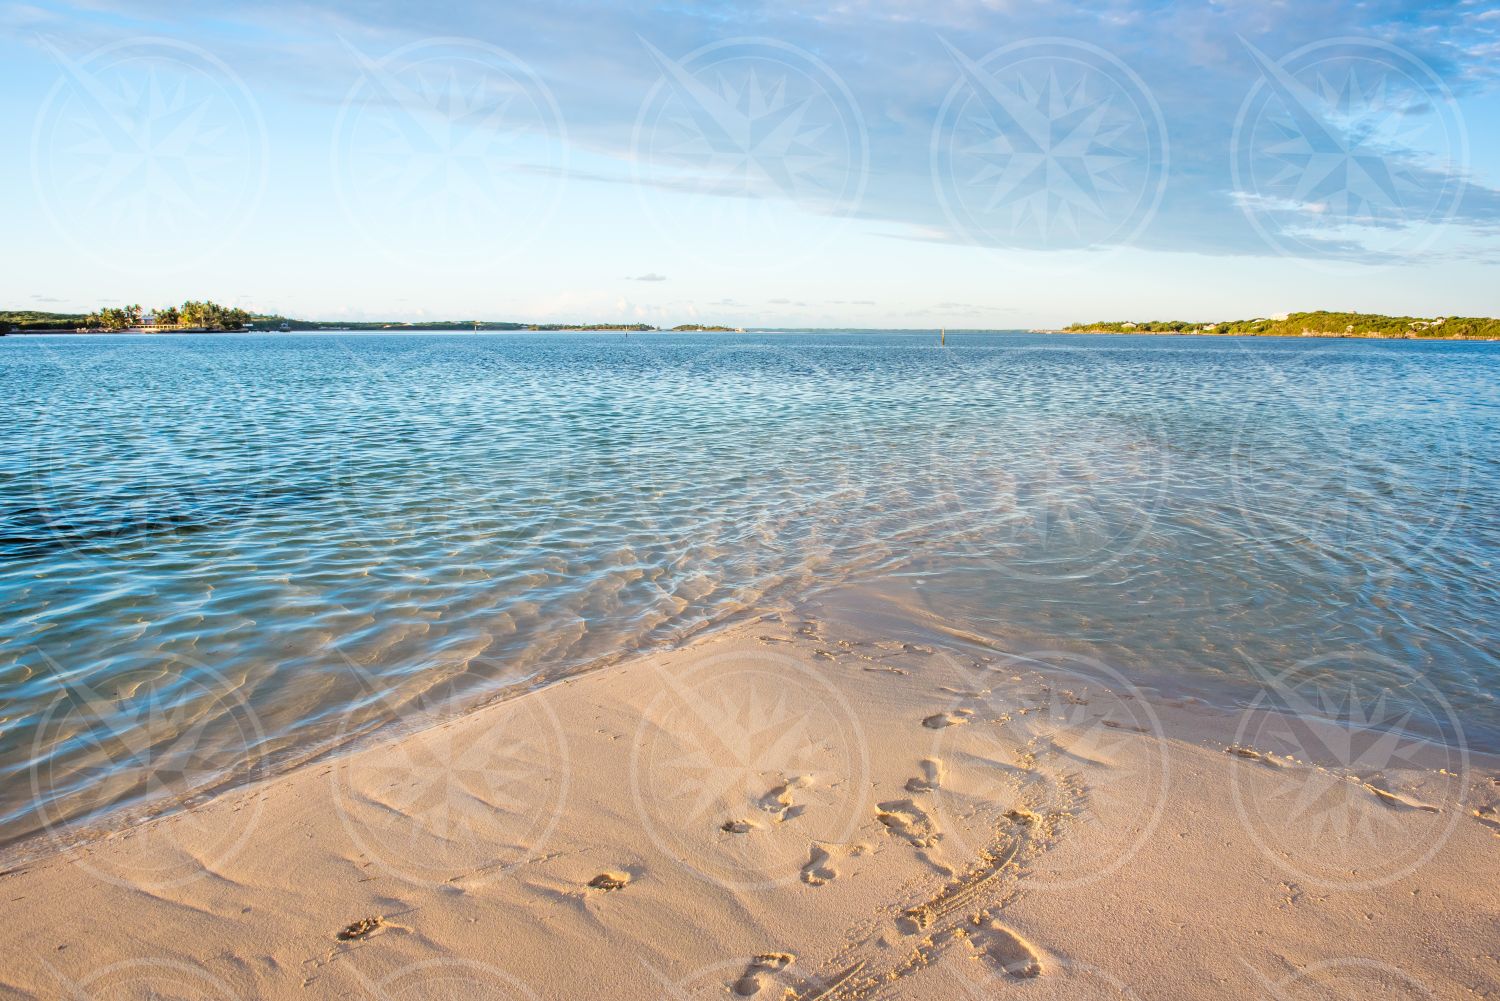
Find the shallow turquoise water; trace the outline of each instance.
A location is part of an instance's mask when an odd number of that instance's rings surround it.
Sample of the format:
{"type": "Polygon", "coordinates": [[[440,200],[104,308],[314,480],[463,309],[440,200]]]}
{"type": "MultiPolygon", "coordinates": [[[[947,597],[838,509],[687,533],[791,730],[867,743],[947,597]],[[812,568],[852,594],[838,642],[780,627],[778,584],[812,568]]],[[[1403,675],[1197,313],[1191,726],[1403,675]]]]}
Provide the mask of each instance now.
{"type": "Polygon", "coordinates": [[[1463,742],[1500,747],[1500,587],[1500,345],[1031,335],[911,335],[878,333],[706,335],[495,334],[4,338],[0,348],[0,841],[101,816],[113,806],[181,796],[271,767],[392,718],[536,681],[843,581],[900,581],[915,601],[959,627],[1012,642],[1065,643],[1143,677],[1214,685],[1231,700],[1269,673],[1300,664],[1369,677],[1429,717],[1461,721],[1463,742]]]}

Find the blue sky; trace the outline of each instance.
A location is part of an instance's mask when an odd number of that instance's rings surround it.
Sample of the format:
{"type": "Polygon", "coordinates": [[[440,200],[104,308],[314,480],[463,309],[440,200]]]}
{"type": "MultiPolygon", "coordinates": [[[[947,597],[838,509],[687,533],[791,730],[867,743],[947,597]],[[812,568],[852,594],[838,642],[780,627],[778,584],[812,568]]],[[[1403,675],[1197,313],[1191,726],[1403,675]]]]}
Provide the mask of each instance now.
{"type": "Polygon", "coordinates": [[[1314,308],[1495,315],[1500,299],[1500,3],[1025,3],[676,3],[645,5],[493,2],[132,3],[0,3],[0,112],[13,154],[0,159],[8,235],[0,255],[0,306],[51,310],[203,297],[314,318],[714,321],[742,325],[1022,327],[1094,318],[1232,318],[1314,308]]]}

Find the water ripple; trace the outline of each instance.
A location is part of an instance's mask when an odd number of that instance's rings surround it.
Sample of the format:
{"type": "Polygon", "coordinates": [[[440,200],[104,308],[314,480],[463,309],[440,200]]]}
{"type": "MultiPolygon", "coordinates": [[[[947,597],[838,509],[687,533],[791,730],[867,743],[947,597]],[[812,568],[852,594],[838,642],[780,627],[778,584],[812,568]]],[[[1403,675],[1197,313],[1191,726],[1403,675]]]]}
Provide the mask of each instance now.
{"type": "Polygon", "coordinates": [[[0,352],[0,593],[6,612],[0,639],[0,841],[98,818],[113,807],[182,797],[290,760],[395,716],[533,683],[843,581],[903,579],[927,609],[972,632],[1053,637],[1143,673],[1233,683],[1336,649],[1364,649],[1421,671],[1464,717],[1476,742],[1498,743],[1495,556],[1500,545],[1499,352],[1491,345],[958,335],[942,350],[926,336],[869,335],[363,335],[5,339],[0,352]]]}

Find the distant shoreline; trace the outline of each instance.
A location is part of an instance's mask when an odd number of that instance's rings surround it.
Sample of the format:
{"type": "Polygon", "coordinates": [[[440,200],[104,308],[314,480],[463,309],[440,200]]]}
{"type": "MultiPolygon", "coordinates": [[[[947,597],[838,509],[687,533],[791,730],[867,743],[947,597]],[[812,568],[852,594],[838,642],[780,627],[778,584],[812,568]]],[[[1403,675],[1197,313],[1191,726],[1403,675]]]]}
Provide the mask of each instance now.
{"type": "Polygon", "coordinates": [[[1188,336],[1270,336],[1333,339],[1440,340],[1500,340],[1500,320],[1486,317],[1439,316],[1435,317],[1393,316],[1344,312],[1310,311],[1289,313],[1277,317],[1205,322],[1174,320],[1124,321],[1101,321],[1069,324],[1061,333],[1130,334],[1174,334],[1188,336]]]}
{"type": "Polygon", "coordinates": [[[1399,336],[1371,333],[1265,333],[1131,330],[1127,331],[1096,329],[1034,328],[1025,332],[1035,334],[1083,335],[1098,336],[1143,336],[1197,338],[1238,338],[1307,340],[1342,340],[1347,339],[1406,342],[1465,342],[1488,343],[1500,342],[1500,337],[1482,337],[1459,335],[1399,336]]]}
{"type": "Polygon", "coordinates": [[[268,328],[230,329],[151,329],[89,330],[70,328],[31,328],[0,331],[0,336],[70,336],[91,337],[114,336],[170,336],[203,334],[222,335],[266,334],[283,336],[294,334],[323,333],[630,333],[696,333],[705,332],[746,333],[744,328],[706,327],[685,329],[590,326],[481,327],[477,330],[467,326],[455,326],[305,327],[289,330],[268,328]]]}
{"type": "MultiPolygon", "coordinates": [[[[1013,333],[1043,335],[1138,336],[1198,338],[1221,338],[1358,340],[1412,342],[1449,342],[1498,343],[1500,338],[1457,335],[1412,336],[1402,337],[1371,333],[1320,333],[1316,334],[1173,331],[1044,328],[1012,329],[948,329],[951,335],[1013,333]]],[[[317,328],[287,331],[268,329],[230,330],[124,330],[26,329],[0,333],[0,337],[51,336],[87,337],[215,335],[275,335],[331,333],[395,334],[404,333],[476,333],[469,328],[455,326],[414,328],[317,328]]],[[[647,331],[570,327],[513,329],[480,329],[477,333],[679,333],[724,332],[755,333],[793,331],[789,328],[710,329],[686,331],[658,328],[647,331]]],[[[821,333],[836,332],[862,332],[921,335],[929,331],[909,328],[796,328],[795,332],[821,333]]],[[[938,327],[930,331],[936,336],[938,327]]]]}

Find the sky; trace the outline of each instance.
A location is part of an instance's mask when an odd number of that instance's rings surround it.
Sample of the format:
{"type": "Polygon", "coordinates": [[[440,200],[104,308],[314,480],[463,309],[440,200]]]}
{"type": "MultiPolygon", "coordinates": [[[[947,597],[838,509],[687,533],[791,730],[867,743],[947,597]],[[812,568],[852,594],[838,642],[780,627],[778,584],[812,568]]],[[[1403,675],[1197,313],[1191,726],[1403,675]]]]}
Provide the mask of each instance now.
{"type": "Polygon", "coordinates": [[[1318,308],[1426,316],[1500,314],[1500,0],[1448,4],[1121,0],[1066,5],[1022,0],[612,3],[366,0],[0,2],[0,119],[11,150],[0,161],[6,239],[0,242],[0,308],[67,311],[135,301],[151,307],[197,297],[310,319],[472,319],[573,322],[721,323],[749,327],[1031,328],[1095,319],[1236,319],[1318,308]]]}

